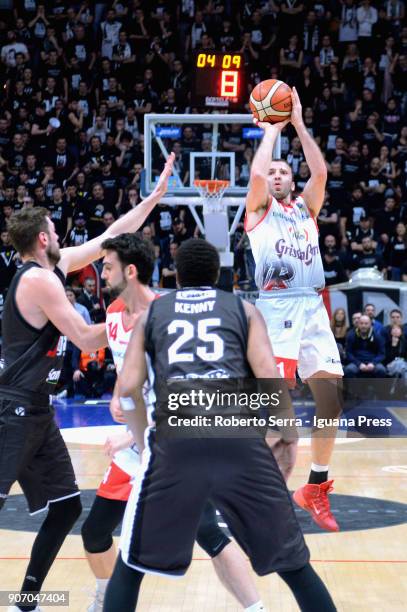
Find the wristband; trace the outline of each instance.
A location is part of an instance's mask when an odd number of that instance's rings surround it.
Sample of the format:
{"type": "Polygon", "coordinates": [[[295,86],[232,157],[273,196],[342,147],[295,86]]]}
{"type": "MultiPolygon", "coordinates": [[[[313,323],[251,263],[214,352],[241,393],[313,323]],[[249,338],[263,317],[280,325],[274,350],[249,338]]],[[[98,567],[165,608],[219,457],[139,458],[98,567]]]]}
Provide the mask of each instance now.
{"type": "Polygon", "coordinates": [[[120,397],[119,399],[121,407],[123,411],[131,411],[136,409],[136,405],[131,397],[120,397]]]}

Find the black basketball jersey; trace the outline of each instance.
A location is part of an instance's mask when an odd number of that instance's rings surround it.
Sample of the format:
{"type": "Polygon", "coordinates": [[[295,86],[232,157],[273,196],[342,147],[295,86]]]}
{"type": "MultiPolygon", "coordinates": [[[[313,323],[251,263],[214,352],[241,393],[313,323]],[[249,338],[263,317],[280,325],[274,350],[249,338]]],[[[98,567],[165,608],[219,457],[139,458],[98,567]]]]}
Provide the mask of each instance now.
{"type": "Polygon", "coordinates": [[[184,289],[172,292],[155,301],[151,305],[145,331],[145,347],[153,368],[155,381],[164,381],[174,378],[242,378],[251,376],[251,370],[246,357],[248,334],[247,318],[241,299],[230,293],[217,289],[205,287],[184,289]]]}
{"type": "MultiPolygon", "coordinates": [[[[27,399],[37,404],[48,405],[49,401],[49,395],[53,393],[61,371],[66,342],[66,337],[60,337],[60,331],[49,321],[42,329],[37,329],[30,325],[22,316],[18,309],[15,297],[18,284],[24,273],[33,267],[42,267],[34,262],[27,262],[16,273],[11,283],[4,306],[2,324],[3,335],[2,352],[2,369],[0,369],[0,393],[5,394],[15,391],[27,396],[27,399]]],[[[54,272],[64,285],[65,277],[59,269],[55,267],[54,272]]]]}

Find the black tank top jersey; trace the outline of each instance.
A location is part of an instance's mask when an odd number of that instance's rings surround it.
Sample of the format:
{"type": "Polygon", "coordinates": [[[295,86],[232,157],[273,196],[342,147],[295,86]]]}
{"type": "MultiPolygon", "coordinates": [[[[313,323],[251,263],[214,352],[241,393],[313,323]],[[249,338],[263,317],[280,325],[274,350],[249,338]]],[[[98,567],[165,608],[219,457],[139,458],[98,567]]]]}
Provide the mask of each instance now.
{"type": "Polygon", "coordinates": [[[206,288],[191,288],[171,292],[152,303],[145,329],[145,348],[150,358],[156,382],[176,378],[242,378],[251,376],[251,370],[246,357],[248,334],[247,319],[241,299],[234,295],[218,289],[206,288]]]}
{"type": "MultiPolygon", "coordinates": [[[[37,329],[30,325],[22,316],[17,306],[15,297],[18,284],[23,274],[33,267],[41,267],[36,262],[27,262],[16,273],[10,286],[4,306],[2,324],[3,335],[2,354],[3,366],[0,370],[0,391],[3,395],[14,391],[27,396],[27,399],[38,405],[49,405],[49,395],[53,393],[61,371],[66,341],[65,337],[60,337],[60,331],[49,321],[42,329],[37,329]]],[[[65,285],[65,277],[59,269],[55,267],[54,272],[65,285]]]]}

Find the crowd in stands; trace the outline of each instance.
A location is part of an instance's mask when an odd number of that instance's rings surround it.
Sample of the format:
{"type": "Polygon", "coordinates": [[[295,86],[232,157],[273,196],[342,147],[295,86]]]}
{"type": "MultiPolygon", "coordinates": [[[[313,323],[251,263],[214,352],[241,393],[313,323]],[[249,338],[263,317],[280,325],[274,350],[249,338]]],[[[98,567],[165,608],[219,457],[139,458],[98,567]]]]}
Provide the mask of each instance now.
{"type": "Polygon", "coordinates": [[[396,308],[390,312],[390,323],[385,326],[375,318],[376,311],[374,304],[366,304],[362,312],[353,313],[351,326],[348,330],[345,311],[342,307],[335,310],[331,319],[331,328],[335,337],[344,368],[345,377],[356,378],[370,377],[381,378],[388,376],[404,378],[407,382],[407,325],[403,323],[402,311],[396,308]]]}
{"type": "MultiPolygon", "coordinates": [[[[279,78],[296,87],[301,97],[305,123],[325,154],[328,171],[326,200],[318,219],[327,285],[347,280],[354,269],[377,267],[388,280],[407,281],[407,77],[407,30],[403,0],[201,0],[117,0],[108,2],[17,0],[0,13],[0,202],[0,302],[4,297],[17,264],[7,234],[7,219],[20,208],[39,205],[47,207],[63,246],[78,245],[99,234],[119,216],[139,204],[140,184],[144,160],[144,114],[152,112],[190,114],[209,110],[194,106],[191,99],[191,66],[196,50],[241,52],[247,74],[247,101],[252,87],[265,78],[279,78]]],[[[174,255],[181,241],[198,233],[189,208],[160,204],[141,229],[142,235],[153,242],[157,258],[152,284],[156,287],[175,287],[174,255]]],[[[241,126],[221,129],[218,149],[236,152],[236,182],[242,186],[248,184],[250,164],[259,141],[244,138],[241,126]]],[[[203,126],[184,125],[180,139],[163,143],[175,151],[177,173],[188,182],[189,152],[211,150],[203,126]]],[[[254,262],[242,224],[233,238],[236,283],[253,289],[254,262]]],[[[294,130],[289,125],[282,137],[282,153],[291,165],[299,192],[309,178],[309,170],[294,130]]],[[[154,151],[153,170],[158,173],[164,159],[154,151]]],[[[356,332],[357,342],[371,331],[356,332]]],[[[87,308],[88,295],[80,302],[87,308]]],[[[71,280],[77,292],[78,282],[71,280]]]]}

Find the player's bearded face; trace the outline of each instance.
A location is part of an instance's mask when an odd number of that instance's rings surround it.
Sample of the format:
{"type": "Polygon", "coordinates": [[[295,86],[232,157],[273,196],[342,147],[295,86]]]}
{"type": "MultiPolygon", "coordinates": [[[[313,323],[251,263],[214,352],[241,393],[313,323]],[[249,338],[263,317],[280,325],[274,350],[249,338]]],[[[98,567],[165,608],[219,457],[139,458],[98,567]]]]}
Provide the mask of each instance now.
{"type": "Polygon", "coordinates": [[[45,251],[49,261],[52,265],[56,265],[60,260],[61,256],[59,247],[58,238],[55,231],[48,232],[49,239],[49,243],[46,248],[45,251]]]}
{"type": "Polygon", "coordinates": [[[118,297],[126,288],[128,283],[126,279],[124,270],[122,267],[118,267],[118,269],[115,274],[111,274],[110,278],[106,282],[110,290],[110,294],[112,298],[118,297]]]}

